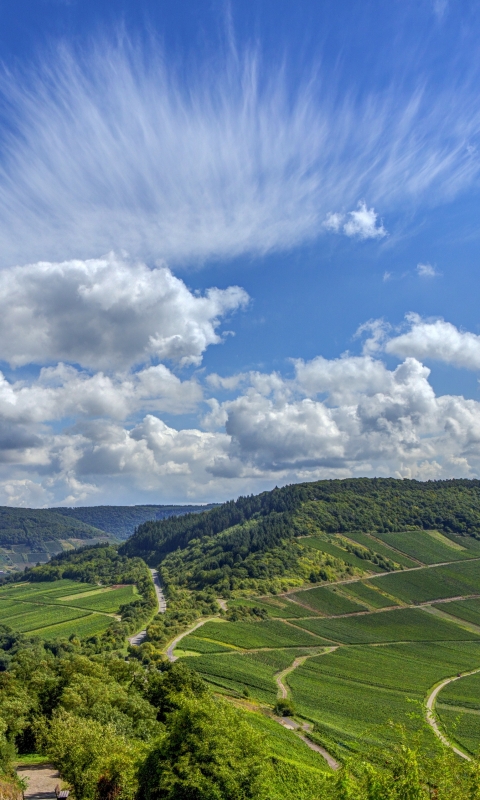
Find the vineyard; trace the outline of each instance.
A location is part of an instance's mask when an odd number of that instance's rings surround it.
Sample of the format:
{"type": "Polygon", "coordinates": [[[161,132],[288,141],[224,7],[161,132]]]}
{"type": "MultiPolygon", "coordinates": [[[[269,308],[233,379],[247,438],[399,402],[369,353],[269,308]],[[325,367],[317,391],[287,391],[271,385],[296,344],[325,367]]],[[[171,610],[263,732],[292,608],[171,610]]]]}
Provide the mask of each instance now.
{"type": "Polygon", "coordinates": [[[69,580],[61,580],[53,582],[23,583],[2,587],[0,591],[0,621],[15,631],[39,636],[45,639],[68,638],[73,634],[79,637],[93,636],[106,630],[121,607],[135,599],[135,589],[133,585],[117,587],[98,587],[69,580]]]}

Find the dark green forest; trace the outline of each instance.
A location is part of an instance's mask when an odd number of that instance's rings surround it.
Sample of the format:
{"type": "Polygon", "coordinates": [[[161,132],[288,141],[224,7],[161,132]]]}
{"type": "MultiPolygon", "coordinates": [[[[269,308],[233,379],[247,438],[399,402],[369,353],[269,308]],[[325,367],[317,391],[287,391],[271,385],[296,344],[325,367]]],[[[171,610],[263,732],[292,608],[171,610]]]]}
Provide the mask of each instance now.
{"type": "Polygon", "coordinates": [[[201,506],[197,505],[137,505],[135,506],[100,506],[48,509],[53,513],[77,520],[82,523],[92,526],[112,535],[119,540],[123,540],[132,535],[138,526],[149,520],[157,521],[172,517],[210,509],[212,505],[201,506]]]}

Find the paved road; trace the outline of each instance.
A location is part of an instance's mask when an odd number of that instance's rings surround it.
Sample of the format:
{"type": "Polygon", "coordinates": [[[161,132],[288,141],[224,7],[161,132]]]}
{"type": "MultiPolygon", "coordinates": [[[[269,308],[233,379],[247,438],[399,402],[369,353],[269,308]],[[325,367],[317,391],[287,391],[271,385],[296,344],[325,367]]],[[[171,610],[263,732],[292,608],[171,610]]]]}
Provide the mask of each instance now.
{"type": "Polygon", "coordinates": [[[176,637],[171,643],[168,647],[167,652],[167,657],[170,662],[176,661],[178,657],[174,655],[174,651],[181,640],[186,636],[190,634],[197,629],[206,623],[212,620],[218,620],[218,617],[207,617],[197,623],[193,626],[176,637]]]}
{"type": "MultiPolygon", "coordinates": [[[[165,613],[167,607],[165,598],[163,594],[157,570],[153,569],[150,569],[151,572],[157,599],[158,609],[158,613],[165,613]]],[[[147,633],[145,629],[130,637],[128,640],[131,645],[140,645],[146,638],[147,633]]]]}
{"type": "Polygon", "coordinates": [[[440,729],[435,714],[435,703],[438,695],[445,686],[464,677],[475,674],[480,672],[480,668],[446,679],[436,686],[431,692],[426,701],[426,719],[428,723],[432,728],[435,734],[445,746],[449,747],[460,757],[468,761],[472,760],[470,756],[450,742],[440,729]]]}

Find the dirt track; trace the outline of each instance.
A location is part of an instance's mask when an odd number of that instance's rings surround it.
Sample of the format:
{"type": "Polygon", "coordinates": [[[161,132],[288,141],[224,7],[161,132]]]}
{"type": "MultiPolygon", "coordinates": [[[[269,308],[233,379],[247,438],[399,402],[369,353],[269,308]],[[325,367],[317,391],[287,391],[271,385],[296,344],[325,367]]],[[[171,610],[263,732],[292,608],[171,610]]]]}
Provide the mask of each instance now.
{"type": "Polygon", "coordinates": [[[449,747],[460,757],[468,761],[472,760],[470,756],[450,742],[440,729],[434,712],[436,699],[442,689],[449,684],[460,679],[480,672],[480,668],[446,679],[436,686],[431,692],[427,698],[426,705],[426,719],[428,723],[432,728],[435,734],[445,746],[449,747]]]}

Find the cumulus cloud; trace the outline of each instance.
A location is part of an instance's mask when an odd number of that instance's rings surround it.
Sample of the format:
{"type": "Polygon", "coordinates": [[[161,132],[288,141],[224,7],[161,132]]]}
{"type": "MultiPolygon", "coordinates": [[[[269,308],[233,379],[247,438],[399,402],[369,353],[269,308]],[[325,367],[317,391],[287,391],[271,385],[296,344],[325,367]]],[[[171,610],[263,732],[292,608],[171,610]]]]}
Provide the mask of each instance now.
{"type": "Polygon", "coordinates": [[[365,202],[360,202],[357,210],[349,212],[347,222],[343,225],[343,230],[346,235],[350,237],[358,237],[359,239],[382,238],[388,234],[381,222],[378,222],[378,215],[373,208],[368,209],[365,202]]]}
{"type": "Polygon", "coordinates": [[[480,477],[480,402],[455,395],[436,395],[429,379],[431,370],[422,363],[423,358],[440,358],[445,362],[474,369],[480,368],[480,337],[440,320],[426,321],[411,314],[403,331],[395,331],[383,320],[372,320],[361,327],[370,342],[362,356],[347,354],[335,359],[295,360],[290,378],[278,373],[244,372],[224,378],[218,374],[181,380],[163,365],[146,365],[135,371],[120,373],[91,372],[66,364],[44,367],[36,379],[12,381],[0,378],[0,501],[12,505],[40,505],[110,502],[218,500],[288,482],[354,475],[388,475],[425,479],[457,476],[480,477]],[[157,416],[162,413],[198,411],[204,397],[208,405],[202,423],[179,424],[178,429],[157,416]],[[380,356],[385,352],[403,359],[395,368],[389,368],[380,356]]]}
{"type": "Polygon", "coordinates": [[[382,222],[379,222],[378,216],[373,207],[369,209],[364,201],[360,201],[358,205],[357,209],[346,214],[329,212],[323,223],[324,228],[331,232],[338,233],[342,232],[347,236],[351,238],[357,238],[361,240],[382,238],[386,236],[387,232],[384,227],[382,222]]]}
{"type": "MultiPolygon", "coordinates": [[[[471,185],[478,175],[478,159],[465,159],[465,141],[475,141],[480,129],[474,82],[431,92],[418,89],[412,94],[397,85],[368,96],[337,94],[331,80],[308,76],[291,90],[287,70],[264,65],[258,53],[228,54],[216,63],[172,66],[155,43],[136,47],[123,38],[121,45],[103,41],[88,52],[50,52],[36,71],[3,77],[3,105],[9,109],[9,124],[0,130],[2,157],[0,169],[0,212],[1,262],[6,265],[44,259],[89,258],[118,247],[145,259],[162,257],[173,263],[285,249],[318,236],[331,208],[353,208],[359,197],[365,197],[384,213],[418,202],[442,202],[471,185]]],[[[343,219],[344,234],[361,238],[380,238],[386,234],[373,209],[362,204],[343,219]]],[[[329,214],[326,227],[340,226],[338,214],[329,214]]],[[[416,76],[415,86],[429,83],[416,76]]]]}
{"type": "Polygon", "coordinates": [[[105,258],[83,261],[77,260],[58,263],[43,262],[0,271],[0,359],[14,366],[69,361],[88,368],[108,370],[123,369],[152,360],[172,360],[181,365],[199,364],[206,348],[222,340],[217,331],[222,317],[244,306],[249,298],[240,287],[231,287],[225,290],[211,288],[202,296],[195,294],[166,267],[150,269],[144,264],[127,262],[111,254],[105,258]]]}
{"type": "Polygon", "coordinates": [[[462,332],[452,324],[441,319],[432,322],[422,320],[418,315],[410,314],[407,318],[409,325],[409,330],[388,340],[385,345],[385,352],[401,357],[412,356],[419,359],[434,359],[458,367],[474,370],[480,370],[480,336],[470,332],[462,332]]]}
{"type": "Polygon", "coordinates": [[[432,278],[438,276],[439,273],[437,271],[430,263],[418,263],[416,268],[419,276],[423,278],[432,278]]]}

